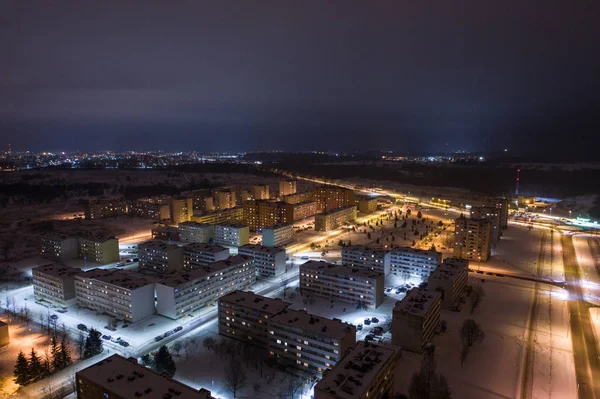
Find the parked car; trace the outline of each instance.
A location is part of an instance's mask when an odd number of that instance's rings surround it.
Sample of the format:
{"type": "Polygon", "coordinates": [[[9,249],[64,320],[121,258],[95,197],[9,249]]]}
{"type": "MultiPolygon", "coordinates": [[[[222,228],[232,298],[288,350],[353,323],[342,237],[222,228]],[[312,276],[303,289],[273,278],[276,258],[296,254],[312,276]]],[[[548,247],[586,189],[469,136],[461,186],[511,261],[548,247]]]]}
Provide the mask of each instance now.
{"type": "Polygon", "coordinates": [[[56,311],[60,313],[67,313],[67,309],[57,309],[56,311]]]}
{"type": "Polygon", "coordinates": [[[101,338],[105,340],[110,340],[113,338],[109,335],[102,335],[102,337],[101,338]]]}
{"type": "Polygon", "coordinates": [[[58,318],[58,315],[54,314],[53,313],[50,317],[50,319],[55,320],[59,319],[58,318]]]}
{"type": "Polygon", "coordinates": [[[372,323],[378,323],[379,321],[379,319],[375,317],[372,317],[371,320],[372,323]]]}
{"type": "Polygon", "coordinates": [[[81,330],[82,331],[86,331],[87,333],[88,329],[87,326],[83,324],[81,324],[81,323],[77,325],[77,329],[81,330]]]}
{"type": "Polygon", "coordinates": [[[375,339],[374,335],[370,334],[369,334],[364,338],[365,342],[373,341],[375,339]]]}
{"type": "Polygon", "coordinates": [[[173,331],[175,332],[178,332],[182,330],[184,328],[181,326],[176,327],[173,331]]]}
{"type": "Polygon", "coordinates": [[[377,336],[378,335],[382,335],[383,333],[383,328],[381,327],[376,327],[372,329],[371,329],[370,333],[377,336]]]}
{"type": "Polygon", "coordinates": [[[156,335],[155,340],[156,342],[161,341],[164,337],[161,335],[157,336],[156,335]]]}
{"type": "Polygon", "coordinates": [[[357,330],[359,330],[359,331],[363,329],[363,325],[359,323],[357,326],[357,330]]]}
{"type": "Polygon", "coordinates": [[[121,340],[117,343],[120,343],[118,344],[124,347],[128,347],[130,344],[127,342],[123,340],[121,340]]]}
{"type": "Polygon", "coordinates": [[[395,294],[400,294],[401,292],[400,288],[399,290],[398,288],[395,292],[395,294]]]}
{"type": "Polygon", "coordinates": [[[119,263],[115,266],[120,267],[124,267],[125,265],[125,263],[123,262],[119,263]]]}
{"type": "Polygon", "coordinates": [[[307,256],[303,256],[302,255],[301,260],[309,260],[309,257],[307,256]]]}
{"type": "Polygon", "coordinates": [[[388,293],[392,291],[392,288],[388,288],[387,287],[386,292],[388,292],[388,293]]]}
{"type": "Polygon", "coordinates": [[[132,261],[135,262],[139,262],[139,258],[133,258],[132,261]]]}
{"type": "Polygon", "coordinates": [[[122,339],[119,337],[115,338],[111,338],[110,341],[116,343],[117,343],[122,339]]]}
{"type": "Polygon", "coordinates": [[[163,334],[164,339],[165,338],[170,336],[175,332],[171,331],[167,331],[167,332],[163,334]]]}
{"type": "Polygon", "coordinates": [[[370,325],[371,324],[371,320],[367,318],[367,319],[364,320],[364,324],[366,325],[370,325]]]}

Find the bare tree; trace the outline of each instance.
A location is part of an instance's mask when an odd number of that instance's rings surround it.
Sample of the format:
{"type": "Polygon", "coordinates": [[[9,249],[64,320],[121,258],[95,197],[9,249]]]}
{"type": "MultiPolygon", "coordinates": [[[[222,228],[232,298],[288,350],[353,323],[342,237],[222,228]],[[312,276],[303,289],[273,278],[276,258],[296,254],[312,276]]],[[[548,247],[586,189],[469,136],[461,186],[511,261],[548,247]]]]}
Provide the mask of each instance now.
{"type": "Polygon", "coordinates": [[[227,388],[233,395],[235,399],[237,394],[246,384],[247,382],[247,375],[246,370],[242,363],[233,356],[228,365],[225,366],[225,372],[224,381],[227,388]]]}
{"type": "Polygon", "coordinates": [[[485,292],[483,288],[480,284],[479,284],[472,286],[471,299],[471,313],[475,312],[474,311],[480,303],[481,301],[485,296],[485,292]]]}
{"type": "Polygon", "coordinates": [[[478,342],[482,342],[485,337],[485,333],[484,332],[476,321],[472,319],[466,319],[463,323],[461,328],[460,335],[463,346],[461,352],[461,366],[463,365],[467,357],[468,353],[470,349],[474,344],[478,342]]]}
{"type": "Polygon", "coordinates": [[[86,337],[85,337],[84,333],[80,331],[77,337],[76,343],[76,347],[79,355],[79,358],[82,359],[83,357],[85,346],[86,337]]]}
{"type": "Polygon", "coordinates": [[[283,299],[286,299],[286,295],[288,290],[289,290],[288,282],[286,280],[284,276],[282,276],[280,280],[280,285],[282,289],[283,297],[283,299]]]}
{"type": "Polygon", "coordinates": [[[171,347],[175,353],[178,358],[180,355],[180,351],[181,351],[183,346],[180,340],[179,340],[175,342],[174,342],[172,346],[171,347]]]}
{"type": "Polygon", "coordinates": [[[299,398],[304,386],[302,380],[293,376],[287,376],[285,380],[281,391],[278,396],[281,399],[295,399],[299,398]]]}

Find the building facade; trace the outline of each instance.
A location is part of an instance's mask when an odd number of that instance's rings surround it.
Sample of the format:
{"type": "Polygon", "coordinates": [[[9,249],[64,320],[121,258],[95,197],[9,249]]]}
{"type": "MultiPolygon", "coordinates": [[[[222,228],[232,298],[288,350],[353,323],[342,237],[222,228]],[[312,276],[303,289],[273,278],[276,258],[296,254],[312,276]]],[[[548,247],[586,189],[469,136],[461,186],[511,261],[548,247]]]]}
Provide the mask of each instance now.
{"type": "Polygon", "coordinates": [[[276,277],[286,272],[286,254],[285,249],[277,247],[268,247],[257,244],[248,244],[238,248],[238,254],[252,257],[255,268],[257,274],[266,277],[276,277]]]}
{"type": "Polygon", "coordinates": [[[301,295],[312,295],[334,299],[338,301],[372,308],[376,308],[383,302],[384,296],[384,274],[362,269],[316,261],[309,261],[299,266],[299,286],[301,295]]]}
{"type": "Polygon", "coordinates": [[[393,310],[392,327],[392,344],[399,346],[403,349],[418,353],[422,353],[427,344],[431,342],[440,321],[440,292],[430,291],[425,289],[413,288],[406,295],[402,300],[397,302],[393,310]]]}
{"type": "Polygon", "coordinates": [[[269,186],[267,185],[257,185],[253,186],[253,196],[255,200],[268,200],[270,197],[269,186]]]}
{"type": "Polygon", "coordinates": [[[460,298],[468,282],[468,270],[469,260],[454,258],[446,258],[443,262],[428,278],[428,289],[440,292],[441,296],[441,308],[447,310],[455,310],[459,305],[460,298]]]}
{"type": "Polygon", "coordinates": [[[207,243],[214,238],[214,226],[210,224],[200,223],[191,221],[187,222],[179,223],[178,227],[181,241],[193,243],[207,243]]]}
{"type": "Polygon", "coordinates": [[[117,262],[120,260],[119,246],[119,241],[116,237],[88,236],[88,237],[79,237],[79,257],[88,261],[94,262],[102,264],[107,264],[117,262]]]}
{"type": "Polygon", "coordinates": [[[180,196],[172,198],[170,205],[170,212],[171,222],[174,224],[178,224],[184,222],[191,221],[191,218],[194,212],[193,201],[192,197],[185,197],[180,196]]]}
{"type": "Polygon", "coordinates": [[[183,246],[183,266],[184,270],[193,270],[212,263],[227,259],[229,257],[230,253],[229,249],[218,245],[210,245],[203,243],[193,243],[183,246]]]}
{"type": "Polygon", "coordinates": [[[241,223],[243,220],[243,209],[241,206],[222,210],[214,211],[196,215],[192,216],[192,221],[199,223],[208,224],[237,223],[241,223]]]}
{"type": "Polygon", "coordinates": [[[78,257],[78,239],[75,237],[70,237],[66,235],[58,233],[48,233],[40,235],[40,253],[41,257],[59,262],[75,259],[78,257]]]}
{"type": "MultiPolygon", "coordinates": [[[[291,194],[283,195],[282,197],[282,201],[289,204],[298,204],[300,203],[312,201],[312,192],[308,191],[306,192],[302,192],[291,194]]],[[[316,207],[316,203],[315,201],[315,205],[316,207]]],[[[316,214],[316,209],[315,212],[316,214]]]]}
{"type": "Polygon", "coordinates": [[[262,232],[262,245],[270,247],[281,247],[293,242],[294,238],[293,236],[294,234],[293,225],[279,224],[267,227],[263,227],[262,232]]]}
{"type": "Polygon", "coordinates": [[[279,195],[280,197],[290,195],[292,195],[296,193],[296,181],[284,180],[283,180],[279,182],[279,195]]]}
{"type": "Polygon", "coordinates": [[[249,243],[249,228],[245,225],[234,223],[222,224],[215,225],[214,232],[214,244],[230,247],[239,247],[249,243]]]}
{"type": "Polygon", "coordinates": [[[358,210],[361,214],[366,214],[371,213],[376,211],[378,203],[377,197],[373,197],[363,195],[359,196],[355,196],[355,205],[357,206],[358,210]]]}
{"type": "Polygon", "coordinates": [[[176,241],[180,241],[180,231],[177,227],[168,225],[161,223],[155,223],[151,231],[152,237],[154,239],[169,241],[171,240],[176,241]]]}
{"type": "Polygon", "coordinates": [[[317,206],[316,202],[312,201],[305,201],[300,203],[292,204],[286,203],[280,206],[282,210],[281,219],[281,223],[286,224],[293,224],[293,222],[301,220],[313,216],[317,213],[317,206]]]}
{"type": "Polygon", "coordinates": [[[333,209],[317,215],[315,217],[315,231],[320,231],[325,232],[333,230],[347,223],[353,223],[356,219],[356,207],[354,205],[346,207],[333,209]]]}
{"type": "Polygon", "coordinates": [[[244,223],[249,227],[251,231],[260,231],[262,228],[274,225],[280,223],[282,212],[282,203],[268,200],[256,200],[252,201],[248,201],[243,204],[243,213],[244,223]]]}
{"type": "Polygon", "coordinates": [[[90,220],[99,219],[124,215],[127,213],[127,205],[125,199],[122,197],[99,197],[80,200],[80,204],[84,206],[84,213],[85,219],[90,220]]]}
{"type": "Polygon", "coordinates": [[[354,245],[356,246],[342,247],[342,264],[346,266],[360,268],[382,273],[386,276],[390,273],[391,267],[391,256],[389,251],[373,248],[368,248],[364,246],[354,245]]]}
{"type": "Polygon", "coordinates": [[[236,206],[236,196],[235,191],[231,190],[217,190],[214,195],[215,201],[214,206],[219,210],[223,210],[237,207],[236,206]]]}
{"type": "Polygon", "coordinates": [[[462,217],[455,219],[455,236],[453,252],[454,257],[475,261],[484,262],[488,260],[491,255],[491,249],[493,236],[492,231],[492,224],[489,220],[483,219],[473,219],[462,217]]]}
{"type": "Polygon", "coordinates": [[[336,209],[349,207],[350,206],[354,206],[354,194],[352,190],[336,186],[320,185],[312,188],[312,200],[317,203],[317,212],[325,212],[336,209]]]}
{"type": "Polygon", "coordinates": [[[128,211],[130,215],[142,218],[150,219],[158,221],[170,220],[170,208],[171,196],[155,196],[151,197],[140,198],[132,203],[128,207],[128,211]]]}
{"type": "Polygon", "coordinates": [[[48,264],[32,268],[32,279],[35,302],[45,302],[52,305],[56,305],[64,307],[74,304],[76,302],[75,293],[75,277],[78,273],[82,273],[80,269],[63,266],[59,266],[52,264],[48,264]]]}
{"type": "Polygon", "coordinates": [[[390,252],[390,263],[391,271],[394,275],[407,278],[410,277],[418,277],[424,279],[428,277],[433,270],[438,266],[441,261],[441,253],[429,250],[424,250],[408,247],[398,247],[392,249],[390,252]]]}
{"type": "Polygon", "coordinates": [[[149,270],[163,274],[173,273],[183,268],[183,248],[175,244],[168,244],[155,240],[151,240],[138,245],[139,268],[149,270]]]}

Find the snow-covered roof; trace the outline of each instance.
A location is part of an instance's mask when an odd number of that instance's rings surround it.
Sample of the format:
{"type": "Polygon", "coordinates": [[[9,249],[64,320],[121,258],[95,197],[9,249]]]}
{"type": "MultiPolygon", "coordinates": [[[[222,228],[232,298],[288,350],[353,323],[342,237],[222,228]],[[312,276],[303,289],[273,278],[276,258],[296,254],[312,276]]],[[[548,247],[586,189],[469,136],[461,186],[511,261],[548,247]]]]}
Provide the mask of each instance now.
{"type": "Polygon", "coordinates": [[[110,240],[116,240],[117,238],[113,235],[91,234],[85,234],[79,236],[80,241],[81,240],[90,241],[98,243],[103,243],[110,240]]]}
{"type": "Polygon", "coordinates": [[[383,256],[388,253],[388,251],[380,248],[371,248],[361,245],[353,245],[351,246],[342,248],[342,254],[352,252],[358,252],[364,254],[380,256],[383,256]]]}
{"type": "Polygon", "coordinates": [[[219,301],[230,303],[273,315],[278,314],[293,304],[286,302],[279,298],[274,299],[262,296],[249,291],[236,290],[220,298],[219,301]]]}
{"type": "Polygon", "coordinates": [[[312,260],[310,260],[300,266],[300,271],[308,271],[313,270],[318,271],[324,273],[331,273],[340,274],[358,277],[370,278],[374,279],[384,274],[383,273],[377,272],[362,268],[355,268],[347,266],[342,265],[338,265],[312,260]]]}
{"type": "Polygon", "coordinates": [[[442,255],[438,252],[431,250],[425,250],[416,248],[408,247],[404,246],[406,247],[396,247],[394,248],[390,251],[392,254],[397,253],[408,253],[427,256],[434,257],[436,257],[442,255]]]}
{"type": "Polygon", "coordinates": [[[263,253],[274,254],[282,252],[285,252],[285,249],[278,247],[267,247],[260,244],[247,244],[238,248],[238,251],[246,250],[258,252],[263,253]]]}
{"type": "Polygon", "coordinates": [[[166,278],[158,283],[170,287],[176,288],[192,281],[200,279],[208,275],[210,275],[221,270],[227,269],[245,262],[251,261],[254,258],[244,255],[238,255],[234,256],[231,256],[227,259],[211,263],[200,267],[185,273],[166,278]]]}
{"type": "Polygon", "coordinates": [[[296,310],[286,309],[271,319],[271,323],[277,323],[282,325],[300,329],[306,332],[313,334],[335,339],[342,339],[349,333],[356,330],[355,326],[342,322],[339,318],[329,319],[310,314],[303,310],[296,310]]]}
{"type": "Polygon", "coordinates": [[[220,223],[215,225],[215,228],[219,227],[220,228],[233,228],[238,229],[245,228],[249,227],[242,223],[229,222],[231,223],[220,223]]]}
{"type": "Polygon", "coordinates": [[[50,264],[46,264],[33,268],[32,271],[34,273],[41,273],[55,277],[61,277],[59,278],[70,277],[81,273],[81,269],[64,266],[60,265],[50,264]]]}
{"type": "Polygon", "coordinates": [[[211,245],[204,243],[191,243],[183,246],[185,252],[186,251],[195,251],[211,253],[216,253],[224,251],[229,251],[228,249],[219,245],[211,245]]]}
{"type": "Polygon", "coordinates": [[[138,245],[138,249],[141,250],[147,250],[145,249],[154,250],[158,250],[167,252],[168,251],[175,250],[179,248],[179,246],[175,244],[171,244],[165,243],[159,240],[151,240],[145,242],[138,245]]]}
{"type": "Polygon", "coordinates": [[[440,298],[440,293],[435,291],[431,291],[419,288],[412,288],[401,301],[396,302],[393,312],[399,312],[404,314],[419,315],[425,315],[434,302],[440,298]]]}
{"type": "Polygon", "coordinates": [[[469,264],[469,261],[465,259],[451,257],[444,259],[444,260],[441,265],[442,266],[446,266],[446,267],[467,269],[469,264]]]}
{"type": "MultiPolygon", "coordinates": [[[[319,381],[315,387],[315,391],[319,390],[329,393],[333,397],[341,399],[358,399],[364,397],[366,389],[370,386],[374,379],[388,363],[391,358],[400,356],[401,350],[399,347],[389,344],[376,344],[363,341],[358,341],[355,347],[341,360],[319,381]]],[[[377,393],[373,391],[373,396],[377,393]]]]}
{"type": "Polygon", "coordinates": [[[159,399],[171,398],[184,399],[214,399],[210,392],[203,388],[198,390],[158,373],[138,364],[136,360],[132,358],[127,359],[119,355],[115,354],[106,359],[78,372],[78,375],[96,385],[104,388],[116,396],[123,398],[159,399]]]}
{"type": "Polygon", "coordinates": [[[351,209],[352,208],[356,209],[356,207],[355,205],[352,205],[348,206],[344,206],[329,210],[315,216],[320,216],[320,217],[333,214],[351,209]]]}
{"type": "Polygon", "coordinates": [[[96,268],[79,274],[77,276],[78,278],[87,279],[92,279],[130,290],[134,290],[155,282],[144,275],[135,272],[116,269],[100,269],[96,268]]]}
{"type": "Polygon", "coordinates": [[[186,221],[178,224],[179,228],[184,227],[193,228],[197,228],[212,227],[213,225],[205,223],[203,223],[192,221],[186,221]]]}
{"type": "Polygon", "coordinates": [[[266,230],[276,230],[284,228],[293,228],[293,225],[291,224],[281,223],[277,223],[277,224],[270,226],[264,227],[262,228],[263,232],[266,230]]]}

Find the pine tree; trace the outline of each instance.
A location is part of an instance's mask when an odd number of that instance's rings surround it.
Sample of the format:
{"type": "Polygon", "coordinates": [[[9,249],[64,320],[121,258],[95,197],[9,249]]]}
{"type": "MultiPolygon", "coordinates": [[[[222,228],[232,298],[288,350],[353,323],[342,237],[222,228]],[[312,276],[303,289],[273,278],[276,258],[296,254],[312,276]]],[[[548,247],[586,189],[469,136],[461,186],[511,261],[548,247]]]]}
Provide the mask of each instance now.
{"type": "Polygon", "coordinates": [[[72,359],[70,349],[68,345],[67,346],[66,338],[67,337],[63,336],[60,347],[61,361],[62,366],[63,368],[67,367],[72,364],[72,359]]]}
{"type": "Polygon", "coordinates": [[[36,353],[34,348],[32,348],[30,357],[29,362],[29,370],[30,380],[34,381],[43,377],[46,373],[45,369],[41,361],[40,357],[36,353]]]}
{"type": "Polygon", "coordinates": [[[163,372],[171,376],[175,375],[176,366],[174,361],[166,346],[162,345],[155,356],[154,363],[157,372],[161,373],[163,372]]]}
{"type": "Polygon", "coordinates": [[[21,350],[18,355],[14,370],[15,383],[25,386],[28,383],[30,379],[29,364],[23,352],[21,350]]]}
{"type": "Polygon", "coordinates": [[[92,328],[89,333],[86,339],[84,349],[84,357],[87,358],[94,356],[103,352],[103,344],[101,338],[101,333],[98,331],[92,328]]]}
{"type": "Polygon", "coordinates": [[[54,372],[61,370],[63,368],[62,361],[62,356],[60,352],[60,348],[56,340],[56,338],[54,335],[51,339],[50,349],[51,359],[51,365],[54,372]]]}

